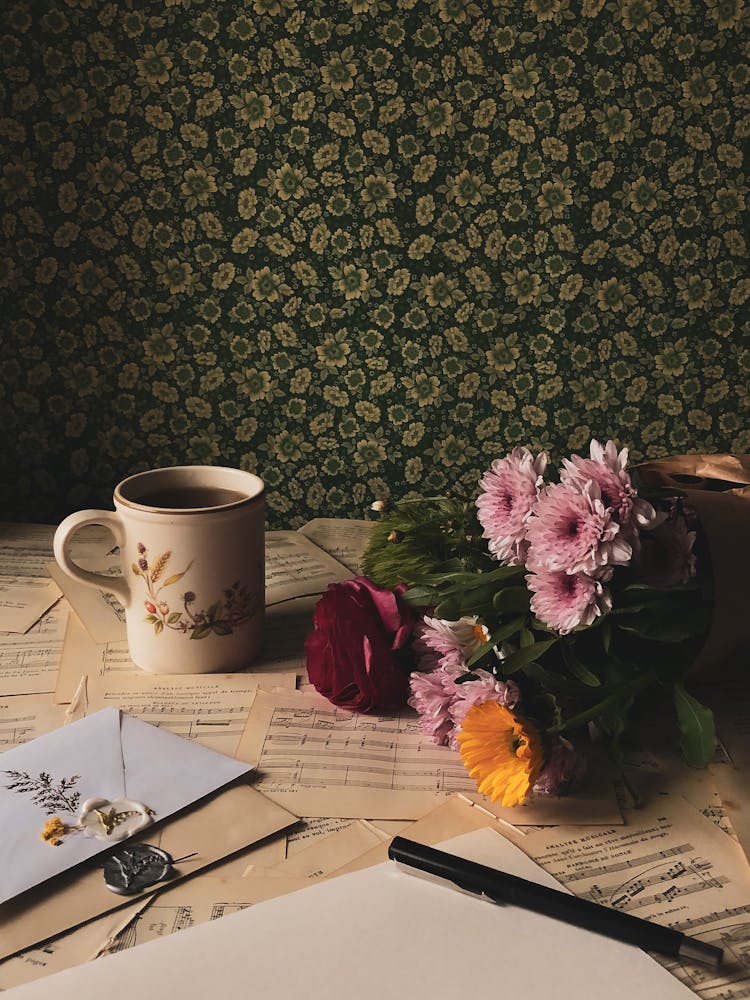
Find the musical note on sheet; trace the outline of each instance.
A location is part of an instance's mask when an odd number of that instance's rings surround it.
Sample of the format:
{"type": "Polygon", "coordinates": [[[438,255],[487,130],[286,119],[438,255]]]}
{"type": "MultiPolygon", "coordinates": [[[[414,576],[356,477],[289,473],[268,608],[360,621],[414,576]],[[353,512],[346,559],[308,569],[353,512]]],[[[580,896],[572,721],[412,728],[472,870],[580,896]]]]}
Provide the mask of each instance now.
{"type": "Polygon", "coordinates": [[[663,959],[657,959],[705,1000],[738,1000],[750,997],[750,873],[739,845],[683,799],[671,796],[668,802],[658,802],[657,811],[629,810],[625,829],[606,829],[593,835],[569,826],[528,833],[522,848],[577,895],[677,929],[725,949],[725,960],[719,970],[663,959]]]}

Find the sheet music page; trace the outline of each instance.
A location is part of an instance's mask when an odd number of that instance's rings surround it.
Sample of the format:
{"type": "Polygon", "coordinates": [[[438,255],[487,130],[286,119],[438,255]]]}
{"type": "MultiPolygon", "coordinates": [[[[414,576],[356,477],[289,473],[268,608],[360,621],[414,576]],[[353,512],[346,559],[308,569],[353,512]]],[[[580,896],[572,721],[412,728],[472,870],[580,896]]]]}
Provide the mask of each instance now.
{"type": "Polygon", "coordinates": [[[22,576],[0,575],[0,632],[25,634],[43,614],[61,597],[62,593],[52,579],[22,576]]]}
{"type": "Polygon", "coordinates": [[[299,533],[307,537],[354,573],[360,575],[362,571],[362,558],[369,541],[375,521],[333,518],[315,518],[300,528],[299,533]]]}
{"type": "Polygon", "coordinates": [[[748,861],[750,856],[750,682],[738,679],[722,683],[720,699],[714,706],[718,736],[725,753],[724,759],[713,764],[710,769],[724,807],[748,861]]]}
{"type": "MultiPolygon", "coordinates": [[[[104,678],[111,680],[128,676],[138,679],[144,677],[144,672],[132,662],[127,641],[99,644],[94,641],[77,616],[73,612],[69,620],[62,649],[55,693],[55,700],[61,703],[69,703],[83,674],[97,683],[104,678]]],[[[257,660],[242,672],[267,679],[268,674],[280,675],[279,685],[287,687],[290,673],[298,676],[304,669],[304,659],[298,656],[289,659],[257,660]]]]}
{"type": "Polygon", "coordinates": [[[725,961],[719,972],[707,967],[653,957],[705,1000],[730,1000],[750,995],[750,871],[740,847],[694,808],[672,796],[667,796],[648,810],[628,810],[626,828],[581,831],[570,827],[530,832],[520,845],[525,852],[578,896],[666,925],[725,949],[725,961]]]}
{"type": "Polygon", "coordinates": [[[167,936],[195,925],[215,920],[271,898],[304,888],[310,883],[307,879],[281,876],[276,874],[246,878],[239,877],[225,878],[202,874],[158,894],[148,907],[131,919],[128,924],[99,954],[114,954],[155,939],[167,936]]]}
{"type": "MultiPolygon", "coordinates": [[[[93,588],[73,579],[54,562],[49,562],[46,570],[63,592],[94,641],[98,643],[124,641],[126,637],[125,609],[116,596],[104,588],[93,588]]],[[[104,557],[80,558],[75,561],[83,569],[113,577],[119,577],[121,573],[119,557],[116,553],[109,553],[104,557]]]]}
{"type": "Polygon", "coordinates": [[[13,639],[4,638],[0,645],[0,696],[37,694],[54,692],[57,680],[57,673],[62,651],[62,640],[48,640],[44,637],[30,639],[24,635],[13,639]]]}
{"type": "Polygon", "coordinates": [[[356,821],[346,818],[316,817],[302,817],[299,824],[287,833],[287,846],[286,851],[287,857],[291,857],[300,852],[305,850],[318,840],[345,829],[356,821]]]}
{"type": "Polygon", "coordinates": [[[299,532],[291,531],[273,531],[266,533],[266,560],[265,571],[266,607],[270,608],[296,600],[306,599],[311,607],[325,590],[329,583],[351,578],[352,572],[299,532]]]}
{"type": "MultiPolygon", "coordinates": [[[[0,573],[17,576],[38,577],[48,577],[47,565],[53,558],[53,539],[57,525],[0,522],[0,573]]],[[[111,534],[105,527],[90,525],[78,532],[69,547],[74,558],[95,556],[106,552],[115,543],[111,534]]]]}
{"type": "Polygon", "coordinates": [[[0,752],[3,752],[62,726],[66,720],[65,707],[55,704],[50,696],[28,695],[20,695],[0,699],[0,752]]]}
{"type": "Polygon", "coordinates": [[[154,725],[163,727],[182,737],[195,740],[219,752],[233,756],[244,729],[248,714],[259,685],[294,688],[296,677],[293,673],[256,674],[244,673],[184,675],[153,675],[140,671],[136,674],[105,673],[101,676],[89,678],[87,684],[87,714],[112,706],[154,725]]]}
{"type": "MultiPolygon", "coordinates": [[[[361,820],[354,820],[342,829],[332,832],[309,843],[304,849],[296,851],[285,860],[274,866],[273,872],[288,876],[313,879],[327,876],[343,865],[350,863],[377,847],[385,847],[391,838],[368,822],[361,820]]],[[[243,874],[247,877],[263,872],[256,865],[250,865],[243,874]]]]}
{"type": "MultiPolygon", "coordinates": [[[[258,789],[298,815],[376,819],[418,819],[440,802],[441,798],[455,793],[476,794],[476,785],[464,768],[456,751],[436,745],[419,731],[417,714],[408,708],[393,714],[356,714],[334,706],[320,695],[298,692],[270,694],[260,691],[250,712],[245,732],[237,750],[237,757],[258,766],[258,789]]],[[[583,811],[587,818],[581,822],[622,822],[613,788],[597,787],[598,799],[593,802],[583,797],[541,798],[515,809],[491,806],[492,811],[514,825],[573,822],[583,811]]]]}
{"type": "Polygon", "coordinates": [[[40,946],[26,950],[13,957],[0,962],[0,990],[6,990],[86,962],[102,952],[114,939],[150,901],[148,897],[126,907],[104,915],[74,930],[51,940],[40,946]]]}

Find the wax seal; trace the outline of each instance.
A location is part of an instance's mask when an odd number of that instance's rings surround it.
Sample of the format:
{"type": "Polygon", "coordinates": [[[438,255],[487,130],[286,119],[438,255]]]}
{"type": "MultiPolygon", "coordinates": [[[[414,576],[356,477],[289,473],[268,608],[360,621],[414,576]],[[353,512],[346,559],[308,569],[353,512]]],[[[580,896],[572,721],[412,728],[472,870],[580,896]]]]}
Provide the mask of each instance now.
{"type": "Polygon", "coordinates": [[[126,839],[153,823],[154,812],[143,804],[127,799],[112,800],[100,798],[92,798],[84,802],[80,812],[78,826],[86,835],[110,842],[116,842],[126,839]]]}
{"type": "Polygon", "coordinates": [[[136,843],[119,848],[109,855],[103,863],[104,880],[107,888],[118,894],[129,895],[135,894],[170,877],[173,872],[173,859],[166,851],[148,844],[136,843]]]}

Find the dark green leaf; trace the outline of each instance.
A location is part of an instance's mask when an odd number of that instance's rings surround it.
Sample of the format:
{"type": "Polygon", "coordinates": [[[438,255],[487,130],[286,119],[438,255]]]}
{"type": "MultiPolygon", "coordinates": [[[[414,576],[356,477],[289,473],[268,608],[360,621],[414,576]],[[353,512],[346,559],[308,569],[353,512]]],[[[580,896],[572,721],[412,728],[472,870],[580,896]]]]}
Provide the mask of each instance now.
{"type": "Polygon", "coordinates": [[[559,640],[556,638],[533,643],[512,654],[503,660],[499,666],[503,675],[509,675],[514,673],[526,665],[536,660],[545,652],[559,640]]]}
{"type": "Polygon", "coordinates": [[[180,620],[181,614],[180,612],[171,612],[168,618],[168,624],[174,624],[180,620]]]}
{"type": "Polygon", "coordinates": [[[600,686],[601,682],[599,678],[583,664],[574,651],[571,645],[567,643],[563,643],[561,648],[564,662],[571,674],[578,680],[585,685],[591,687],[596,687],[600,686]]]}
{"type": "Polygon", "coordinates": [[[705,767],[713,758],[716,746],[716,736],[713,715],[711,711],[686,691],[681,682],[674,683],[673,694],[679,729],[681,735],[680,748],[685,761],[692,767],[705,767]]]}
{"type": "Polygon", "coordinates": [[[232,634],[232,627],[226,622],[221,621],[213,622],[213,630],[215,634],[220,636],[224,636],[232,634]]]}
{"type": "Polygon", "coordinates": [[[191,635],[191,639],[201,639],[206,637],[210,634],[212,630],[212,626],[209,624],[204,624],[199,626],[198,626],[193,630],[191,635]]]}
{"type": "Polygon", "coordinates": [[[519,587],[512,586],[498,591],[494,596],[492,601],[494,609],[500,613],[527,612],[529,609],[529,603],[530,597],[528,589],[525,586],[519,587]]]}

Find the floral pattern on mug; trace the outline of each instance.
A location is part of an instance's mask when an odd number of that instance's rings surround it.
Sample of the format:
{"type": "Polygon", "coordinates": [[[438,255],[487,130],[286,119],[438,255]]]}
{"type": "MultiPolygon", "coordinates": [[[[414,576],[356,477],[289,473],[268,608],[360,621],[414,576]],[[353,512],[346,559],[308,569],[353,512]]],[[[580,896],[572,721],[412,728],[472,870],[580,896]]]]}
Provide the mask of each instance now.
{"type": "Polygon", "coordinates": [[[188,590],[180,595],[181,609],[175,610],[161,592],[180,581],[193,565],[192,559],[184,569],[161,580],[172,554],[167,549],[150,564],[146,547],[140,541],[137,546],[138,559],[131,564],[134,575],[142,577],[146,585],[147,596],[144,601],[146,612],[145,620],[153,625],[156,636],[166,628],[189,635],[191,639],[202,639],[212,634],[220,636],[232,635],[236,627],[248,621],[258,610],[258,597],[250,592],[247,586],[237,580],[223,591],[222,597],[212,603],[206,610],[197,611],[193,608],[197,599],[195,592],[188,590]]]}

